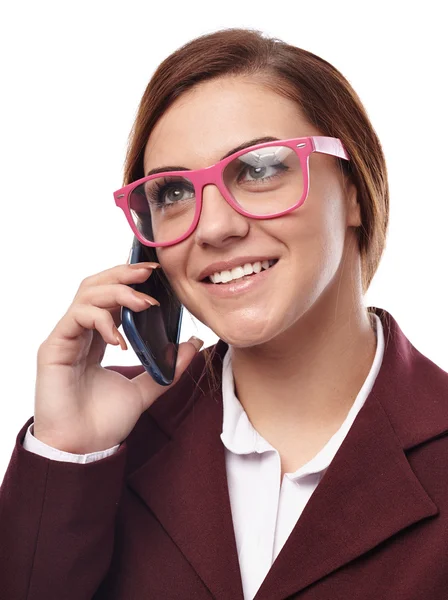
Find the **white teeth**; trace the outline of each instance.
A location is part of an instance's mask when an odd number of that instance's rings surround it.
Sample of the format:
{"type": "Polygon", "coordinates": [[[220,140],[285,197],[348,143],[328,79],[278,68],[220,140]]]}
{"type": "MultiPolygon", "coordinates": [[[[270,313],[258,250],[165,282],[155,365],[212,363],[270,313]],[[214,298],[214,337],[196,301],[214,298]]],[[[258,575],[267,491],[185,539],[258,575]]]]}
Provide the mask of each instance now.
{"type": "Polygon", "coordinates": [[[242,266],[235,267],[231,270],[225,270],[220,272],[216,272],[208,277],[212,283],[228,283],[229,281],[239,279],[247,275],[251,275],[253,273],[258,273],[262,270],[265,270],[272,266],[276,261],[272,258],[271,260],[257,261],[254,263],[247,263],[242,266]]]}
{"type": "Polygon", "coordinates": [[[232,279],[237,279],[243,277],[245,273],[243,267],[239,266],[231,270],[231,273],[232,279]]]}
{"type": "Polygon", "coordinates": [[[228,270],[226,270],[221,272],[221,277],[222,283],[226,283],[230,281],[232,278],[231,272],[228,270]]]}

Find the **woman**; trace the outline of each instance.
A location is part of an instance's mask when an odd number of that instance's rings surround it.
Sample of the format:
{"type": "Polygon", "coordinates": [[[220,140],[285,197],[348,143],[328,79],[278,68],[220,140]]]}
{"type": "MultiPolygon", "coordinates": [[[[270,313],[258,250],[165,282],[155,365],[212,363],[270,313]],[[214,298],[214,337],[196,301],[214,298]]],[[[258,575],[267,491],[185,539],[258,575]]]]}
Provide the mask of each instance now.
{"type": "Polygon", "coordinates": [[[128,215],[148,254],[144,270],[123,264],[84,279],[67,313],[39,348],[34,417],[20,430],[0,495],[1,556],[0,597],[9,599],[244,599],[268,600],[294,598],[317,600],[356,598],[407,600],[447,598],[448,582],[448,479],[446,465],[448,453],[448,375],[414,348],[387,310],[363,307],[363,297],[376,271],[385,244],[389,205],[386,168],[380,143],[354,90],[333,66],[311,53],[247,30],[224,30],[193,40],[167,58],[157,69],[143,97],[130,140],[125,170],[125,185],[138,182],[152,204],[153,218],[128,215]],[[118,330],[121,305],[140,312],[149,306],[128,285],[144,281],[159,264],[182,304],[221,338],[210,354],[194,339],[180,345],[175,381],[168,389],[158,385],[139,367],[101,367],[106,343],[126,345],[118,330]],[[194,184],[208,175],[202,194],[194,184]],[[193,217],[202,199],[200,219],[193,217]]]}

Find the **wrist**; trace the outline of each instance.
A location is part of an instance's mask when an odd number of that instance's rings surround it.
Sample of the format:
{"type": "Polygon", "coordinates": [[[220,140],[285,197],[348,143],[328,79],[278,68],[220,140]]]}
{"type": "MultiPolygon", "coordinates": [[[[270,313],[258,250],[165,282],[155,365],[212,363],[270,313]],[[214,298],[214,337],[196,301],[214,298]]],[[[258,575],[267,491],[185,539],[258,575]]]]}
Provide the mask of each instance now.
{"type": "Polygon", "coordinates": [[[77,455],[81,455],[92,454],[98,452],[102,452],[109,450],[119,444],[112,444],[108,445],[104,443],[84,442],[77,440],[70,440],[66,437],[50,435],[33,427],[30,431],[37,440],[47,446],[53,449],[70,454],[77,455]]]}

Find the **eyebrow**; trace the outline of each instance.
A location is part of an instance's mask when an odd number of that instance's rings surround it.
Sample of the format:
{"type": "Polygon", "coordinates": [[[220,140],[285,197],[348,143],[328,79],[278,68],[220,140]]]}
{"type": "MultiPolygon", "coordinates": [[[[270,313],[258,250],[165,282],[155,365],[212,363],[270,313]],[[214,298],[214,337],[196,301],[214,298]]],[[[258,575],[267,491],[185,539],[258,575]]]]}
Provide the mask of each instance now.
{"type": "MultiPolygon", "coordinates": [[[[273,141],[279,141],[279,138],[274,137],[270,136],[265,137],[257,138],[245,142],[234,148],[225,154],[220,160],[223,160],[229,156],[235,153],[248,147],[262,143],[273,141]]],[[[176,171],[185,171],[192,170],[182,166],[163,166],[150,170],[146,175],[146,177],[159,173],[163,172],[176,171]]]]}

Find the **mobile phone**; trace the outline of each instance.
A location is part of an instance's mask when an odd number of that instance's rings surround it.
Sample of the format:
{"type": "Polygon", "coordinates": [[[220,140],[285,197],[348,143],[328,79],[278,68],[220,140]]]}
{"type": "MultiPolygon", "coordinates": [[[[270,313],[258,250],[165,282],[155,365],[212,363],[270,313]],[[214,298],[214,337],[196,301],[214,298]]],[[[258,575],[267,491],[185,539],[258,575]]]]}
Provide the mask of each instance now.
{"type": "MultiPolygon", "coordinates": [[[[169,385],[173,381],[177,358],[180,332],[183,312],[183,306],[175,295],[161,267],[153,270],[147,279],[142,283],[129,285],[135,290],[152,296],[159,302],[161,306],[151,306],[141,312],[135,312],[127,307],[121,307],[121,317],[124,333],[140,361],[146,370],[156,382],[162,385],[169,385]]],[[[140,262],[159,262],[154,248],[145,246],[134,236],[128,263],[133,264],[140,262]]]]}

